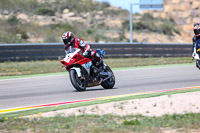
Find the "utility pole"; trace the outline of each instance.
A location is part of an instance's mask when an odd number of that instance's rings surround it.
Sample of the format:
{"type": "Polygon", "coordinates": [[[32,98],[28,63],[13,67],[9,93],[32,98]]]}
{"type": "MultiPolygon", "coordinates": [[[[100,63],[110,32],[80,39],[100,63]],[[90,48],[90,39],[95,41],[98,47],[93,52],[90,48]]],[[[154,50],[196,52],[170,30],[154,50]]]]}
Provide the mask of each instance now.
{"type": "Polygon", "coordinates": [[[133,43],[133,34],[132,21],[132,2],[130,5],[130,21],[129,19],[130,23],[130,43],[133,43]]]}

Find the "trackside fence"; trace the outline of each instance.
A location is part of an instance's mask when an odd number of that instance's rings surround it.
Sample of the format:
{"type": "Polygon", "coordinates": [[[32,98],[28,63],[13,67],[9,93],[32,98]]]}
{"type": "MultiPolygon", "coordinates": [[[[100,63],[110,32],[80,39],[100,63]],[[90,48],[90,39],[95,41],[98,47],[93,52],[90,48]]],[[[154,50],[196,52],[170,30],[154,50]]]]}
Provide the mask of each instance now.
{"type": "MultiPolygon", "coordinates": [[[[139,57],[186,57],[191,56],[192,48],[192,44],[170,44],[164,43],[166,44],[156,43],[105,43],[88,43],[90,44],[92,49],[103,49],[106,53],[105,58],[118,58],[139,57]]],[[[39,43],[37,44],[0,44],[0,62],[9,61],[18,61],[39,60],[43,60],[47,59],[51,60],[55,60],[63,58],[65,55],[64,49],[64,45],[61,43],[39,43]]]]}

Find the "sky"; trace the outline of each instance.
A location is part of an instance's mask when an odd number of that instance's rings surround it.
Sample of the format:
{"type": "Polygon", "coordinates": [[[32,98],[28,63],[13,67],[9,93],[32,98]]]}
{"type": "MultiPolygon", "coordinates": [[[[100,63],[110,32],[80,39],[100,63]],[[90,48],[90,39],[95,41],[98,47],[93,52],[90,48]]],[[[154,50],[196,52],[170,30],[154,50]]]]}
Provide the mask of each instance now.
{"type": "MultiPolygon", "coordinates": [[[[133,5],[133,12],[136,13],[141,13],[141,11],[139,7],[140,6],[135,4],[138,4],[140,1],[140,0],[95,0],[98,1],[103,2],[107,2],[111,4],[112,6],[121,7],[123,9],[130,10],[130,3],[134,4],[133,5]]],[[[162,0],[141,0],[142,1],[140,2],[145,2],[149,3],[147,2],[158,3],[162,3],[162,0]]]]}

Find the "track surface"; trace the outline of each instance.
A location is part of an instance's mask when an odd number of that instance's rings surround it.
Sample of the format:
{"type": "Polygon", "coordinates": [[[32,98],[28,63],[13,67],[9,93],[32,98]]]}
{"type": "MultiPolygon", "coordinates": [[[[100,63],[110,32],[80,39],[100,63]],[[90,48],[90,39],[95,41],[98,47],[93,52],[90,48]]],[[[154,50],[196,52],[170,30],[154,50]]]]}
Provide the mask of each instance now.
{"type": "Polygon", "coordinates": [[[101,87],[101,86],[89,88],[84,92],[77,92],[73,87],[69,79],[69,75],[60,75],[52,76],[36,77],[28,78],[14,79],[0,80],[0,110],[4,109],[36,105],[46,104],[76,100],[93,98],[125,94],[133,93],[146,92],[158,90],[164,90],[178,88],[194,86],[199,86],[200,82],[199,75],[200,71],[194,66],[172,66],[170,67],[165,67],[145,68],[129,70],[114,71],[116,79],[116,84],[114,89],[110,89],[106,90],[101,87]]]}

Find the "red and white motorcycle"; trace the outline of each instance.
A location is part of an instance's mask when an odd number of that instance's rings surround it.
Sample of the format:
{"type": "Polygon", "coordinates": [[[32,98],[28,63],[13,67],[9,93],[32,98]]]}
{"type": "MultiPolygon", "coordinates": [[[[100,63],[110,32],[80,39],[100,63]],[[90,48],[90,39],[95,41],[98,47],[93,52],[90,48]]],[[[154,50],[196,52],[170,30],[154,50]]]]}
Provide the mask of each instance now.
{"type": "Polygon", "coordinates": [[[86,87],[91,87],[100,85],[104,88],[106,89],[110,89],[114,87],[115,83],[115,78],[114,74],[108,65],[105,64],[102,59],[103,58],[105,53],[103,50],[99,50],[99,48],[97,51],[101,58],[101,60],[98,65],[94,65],[94,61],[81,55],[80,53],[80,49],[77,49],[75,52],[67,54],[65,58],[64,59],[60,61],[69,73],[70,79],[72,84],[78,92],[79,91],[85,91],[86,89],[86,87]]]}

